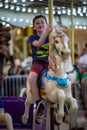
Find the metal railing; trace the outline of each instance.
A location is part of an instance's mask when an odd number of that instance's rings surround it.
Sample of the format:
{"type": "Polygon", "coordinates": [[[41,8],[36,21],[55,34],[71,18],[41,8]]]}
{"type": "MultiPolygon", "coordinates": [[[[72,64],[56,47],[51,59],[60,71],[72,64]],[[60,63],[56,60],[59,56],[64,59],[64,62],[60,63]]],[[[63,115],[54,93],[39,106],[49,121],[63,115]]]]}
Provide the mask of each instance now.
{"type": "Polygon", "coordinates": [[[26,86],[26,80],[28,76],[29,75],[12,75],[10,76],[6,76],[3,81],[0,85],[0,95],[3,96],[19,96],[20,94],[21,89],[26,86]]]}

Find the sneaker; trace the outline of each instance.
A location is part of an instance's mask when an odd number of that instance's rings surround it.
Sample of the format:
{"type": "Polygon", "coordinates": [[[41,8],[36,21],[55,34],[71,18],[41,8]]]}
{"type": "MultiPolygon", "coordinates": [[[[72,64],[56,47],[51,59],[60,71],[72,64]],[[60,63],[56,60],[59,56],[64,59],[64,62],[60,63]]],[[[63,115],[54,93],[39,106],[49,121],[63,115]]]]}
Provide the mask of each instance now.
{"type": "Polygon", "coordinates": [[[37,108],[38,109],[36,113],[36,122],[37,124],[41,124],[43,119],[44,118],[42,118],[44,114],[44,110],[45,108],[43,104],[41,102],[39,106],[37,105],[36,109],[37,108]]]}
{"type": "MultiPolygon", "coordinates": [[[[40,117],[44,114],[44,110],[45,108],[43,104],[41,103],[39,106],[38,111],[37,109],[36,117],[40,117]]],[[[37,107],[38,107],[38,106],[37,105],[37,107]]]]}

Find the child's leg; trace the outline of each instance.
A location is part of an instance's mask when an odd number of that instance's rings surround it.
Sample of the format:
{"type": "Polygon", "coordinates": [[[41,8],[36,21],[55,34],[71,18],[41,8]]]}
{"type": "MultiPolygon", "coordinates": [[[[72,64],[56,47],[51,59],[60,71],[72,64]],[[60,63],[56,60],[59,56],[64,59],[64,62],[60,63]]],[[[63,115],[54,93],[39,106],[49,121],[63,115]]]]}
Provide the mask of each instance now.
{"type": "Polygon", "coordinates": [[[38,87],[37,84],[37,82],[38,74],[34,72],[30,72],[28,79],[29,81],[30,87],[34,100],[35,101],[36,101],[40,100],[38,87]]]}
{"type": "MultiPolygon", "coordinates": [[[[34,100],[36,103],[36,108],[41,100],[39,94],[39,92],[37,82],[38,74],[34,72],[30,72],[28,79],[29,81],[30,87],[34,100]]],[[[44,105],[41,103],[39,107],[36,115],[39,116],[43,115],[44,109],[44,105]]]]}

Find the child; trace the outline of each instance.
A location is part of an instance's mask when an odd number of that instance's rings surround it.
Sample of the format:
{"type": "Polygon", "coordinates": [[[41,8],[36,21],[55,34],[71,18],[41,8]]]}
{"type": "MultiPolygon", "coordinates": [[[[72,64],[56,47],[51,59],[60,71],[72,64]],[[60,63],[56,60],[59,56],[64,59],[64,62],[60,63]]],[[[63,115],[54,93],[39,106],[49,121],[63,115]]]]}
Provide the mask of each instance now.
{"type": "MultiPolygon", "coordinates": [[[[40,101],[39,93],[38,91],[37,80],[38,76],[43,69],[48,67],[48,56],[49,46],[48,44],[49,40],[48,42],[49,37],[48,36],[51,31],[52,31],[53,27],[48,25],[45,16],[41,15],[37,15],[33,20],[33,28],[36,33],[36,34],[30,36],[29,39],[28,39],[31,46],[32,52],[32,56],[33,60],[31,70],[30,68],[29,76],[28,78],[31,90],[34,100],[35,102],[36,100],[36,107],[40,101]]],[[[43,114],[44,106],[45,105],[41,104],[38,110],[37,115],[41,115],[43,114]]]]}

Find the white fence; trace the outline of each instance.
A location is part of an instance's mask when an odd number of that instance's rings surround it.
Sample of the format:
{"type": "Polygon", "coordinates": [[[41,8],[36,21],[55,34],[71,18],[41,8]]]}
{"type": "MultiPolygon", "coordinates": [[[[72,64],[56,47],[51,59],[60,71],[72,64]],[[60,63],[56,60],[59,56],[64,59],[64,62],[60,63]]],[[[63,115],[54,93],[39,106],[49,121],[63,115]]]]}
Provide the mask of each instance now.
{"type": "Polygon", "coordinates": [[[10,76],[6,76],[3,81],[1,85],[0,86],[0,96],[19,96],[20,94],[21,89],[26,86],[26,80],[28,76],[29,75],[12,75],[10,76]]]}

